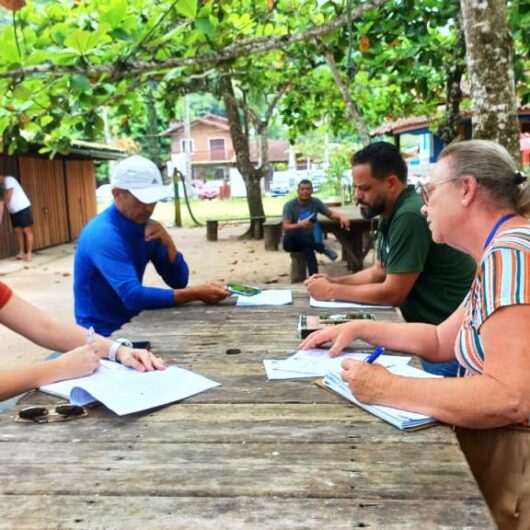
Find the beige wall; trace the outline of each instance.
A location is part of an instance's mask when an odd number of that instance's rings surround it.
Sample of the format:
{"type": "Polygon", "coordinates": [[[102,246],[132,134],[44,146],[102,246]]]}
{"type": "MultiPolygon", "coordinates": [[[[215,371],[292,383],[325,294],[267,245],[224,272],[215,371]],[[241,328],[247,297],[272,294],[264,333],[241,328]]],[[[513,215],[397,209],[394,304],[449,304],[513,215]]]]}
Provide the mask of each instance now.
{"type": "MultiPolygon", "coordinates": [[[[229,131],[201,123],[197,123],[191,127],[191,136],[193,140],[193,145],[192,162],[206,162],[210,161],[215,162],[229,161],[231,162],[235,160],[233,147],[229,131]],[[225,145],[224,154],[220,152],[212,152],[210,148],[210,139],[224,139],[225,145]]],[[[184,130],[180,129],[173,137],[172,142],[172,153],[181,153],[182,149],[181,142],[184,138],[184,130]]]]}

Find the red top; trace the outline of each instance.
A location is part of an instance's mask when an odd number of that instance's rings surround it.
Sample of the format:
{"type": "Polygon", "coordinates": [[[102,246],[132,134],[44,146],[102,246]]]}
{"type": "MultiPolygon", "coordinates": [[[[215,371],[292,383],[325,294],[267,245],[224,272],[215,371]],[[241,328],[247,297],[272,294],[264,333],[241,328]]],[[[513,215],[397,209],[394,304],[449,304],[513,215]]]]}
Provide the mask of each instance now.
{"type": "Polygon", "coordinates": [[[0,283],[0,309],[4,307],[10,299],[11,298],[13,293],[11,289],[5,284],[1,282],[0,283]]]}

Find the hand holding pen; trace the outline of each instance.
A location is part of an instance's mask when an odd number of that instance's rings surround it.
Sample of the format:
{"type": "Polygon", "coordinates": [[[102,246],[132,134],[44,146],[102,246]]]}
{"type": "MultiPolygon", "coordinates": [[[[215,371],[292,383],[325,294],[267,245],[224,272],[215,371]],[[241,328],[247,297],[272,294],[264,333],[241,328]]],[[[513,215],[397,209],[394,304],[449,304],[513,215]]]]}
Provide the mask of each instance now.
{"type": "Polygon", "coordinates": [[[374,363],[386,349],[382,347],[376,347],[370,355],[363,361],[359,361],[351,359],[347,359],[342,362],[342,378],[348,385],[354,396],[364,403],[381,403],[381,397],[388,386],[392,376],[388,370],[381,364],[374,363]]]}

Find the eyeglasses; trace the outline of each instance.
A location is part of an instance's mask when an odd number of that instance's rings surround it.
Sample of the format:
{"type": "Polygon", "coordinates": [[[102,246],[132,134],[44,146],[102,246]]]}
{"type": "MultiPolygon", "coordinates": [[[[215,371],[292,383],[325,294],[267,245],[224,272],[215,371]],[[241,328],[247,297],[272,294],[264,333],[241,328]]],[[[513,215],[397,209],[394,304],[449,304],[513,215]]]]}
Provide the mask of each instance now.
{"type": "Polygon", "coordinates": [[[67,404],[69,405],[58,405],[52,411],[46,407],[36,406],[27,407],[19,411],[15,421],[32,421],[38,423],[45,423],[61,421],[66,421],[82,417],[87,416],[87,412],[85,408],[80,406],[67,404]]]}
{"type": "Polygon", "coordinates": [[[427,206],[429,202],[429,199],[433,192],[439,185],[457,180],[461,177],[448,177],[448,178],[437,180],[439,181],[431,182],[425,184],[418,182],[416,186],[416,190],[420,193],[423,203],[427,206]]]}

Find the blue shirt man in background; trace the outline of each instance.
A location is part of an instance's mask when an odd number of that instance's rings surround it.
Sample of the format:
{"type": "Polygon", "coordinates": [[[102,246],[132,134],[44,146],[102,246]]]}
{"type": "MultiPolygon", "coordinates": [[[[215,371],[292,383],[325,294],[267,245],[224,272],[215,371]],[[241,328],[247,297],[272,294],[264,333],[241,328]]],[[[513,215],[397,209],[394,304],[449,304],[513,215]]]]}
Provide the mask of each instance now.
{"type": "Polygon", "coordinates": [[[183,256],[177,249],[170,235],[160,223],[150,219],[158,201],[167,196],[160,172],[154,163],[142,156],[132,156],[120,162],[116,167],[112,180],[114,204],[91,220],[81,232],[74,260],[74,284],[75,314],[77,323],[87,328],[93,326],[97,333],[107,336],[119,328],[142,310],[170,307],[198,300],[213,304],[218,303],[230,294],[223,286],[216,284],[204,284],[188,288],[189,270],[183,256]],[[169,288],[146,287],[142,285],[143,274],[150,261],[169,288]]]}
{"type": "Polygon", "coordinates": [[[331,210],[319,199],[312,197],[313,188],[310,180],[304,179],[299,182],[297,190],[298,197],[289,201],[284,206],[282,227],[284,232],[283,245],[284,250],[288,252],[300,252],[304,254],[309,275],[318,273],[318,266],[315,251],[324,254],[332,260],[337,260],[337,253],[329,247],[323,244],[321,237],[315,237],[317,222],[317,214],[320,213],[331,219],[338,220],[342,228],[349,229],[349,219],[331,210]]]}

